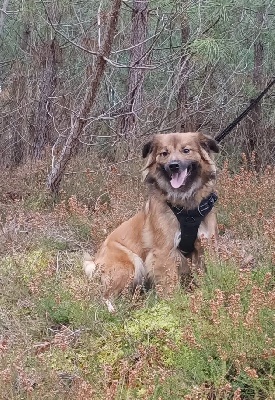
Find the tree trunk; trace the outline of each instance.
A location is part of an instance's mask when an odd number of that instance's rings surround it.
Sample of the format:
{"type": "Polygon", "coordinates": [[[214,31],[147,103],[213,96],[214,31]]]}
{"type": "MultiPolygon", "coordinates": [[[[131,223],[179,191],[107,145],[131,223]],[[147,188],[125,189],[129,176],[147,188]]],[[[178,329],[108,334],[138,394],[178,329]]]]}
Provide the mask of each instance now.
{"type": "Polygon", "coordinates": [[[184,4],[185,10],[182,11],[181,22],[181,33],[182,53],[180,63],[180,70],[179,75],[180,85],[177,98],[177,110],[176,115],[177,119],[176,130],[180,132],[186,132],[194,130],[194,124],[189,114],[188,108],[189,90],[189,78],[190,68],[189,57],[186,48],[189,41],[190,33],[190,28],[187,15],[186,9],[187,5],[185,0],[184,4]]]}
{"type": "MultiPolygon", "coordinates": [[[[24,138],[26,132],[28,128],[28,101],[26,93],[27,93],[26,87],[27,83],[27,79],[23,63],[18,61],[15,65],[14,77],[11,85],[12,97],[16,107],[20,109],[20,111],[17,115],[17,121],[15,127],[12,131],[11,157],[10,161],[12,166],[16,166],[20,165],[23,160],[24,156],[27,152],[26,146],[24,146],[25,142],[24,138]]],[[[29,48],[31,32],[30,27],[27,22],[24,27],[21,39],[21,48],[24,52],[28,52],[29,48]]]]}
{"type": "MultiPolygon", "coordinates": [[[[127,140],[130,147],[133,147],[134,138],[139,132],[138,116],[142,107],[143,93],[143,86],[145,75],[145,69],[131,68],[130,67],[128,81],[128,87],[127,104],[124,110],[125,113],[121,121],[121,134],[127,140]]],[[[131,35],[130,66],[133,67],[139,67],[144,65],[145,45],[145,41],[147,37],[148,25],[148,0],[133,0],[131,35]]]]}
{"type": "Polygon", "coordinates": [[[45,147],[50,144],[51,139],[52,119],[51,114],[52,104],[52,100],[51,98],[57,87],[57,66],[60,55],[60,49],[57,41],[55,38],[50,41],[45,43],[40,50],[40,57],[39,61],[42,65],[41,74],[40,72],[39,99],[38,104],[33,116],[33,121],[30,126],[30,141],[31,145],[30,152],[31,159],[41,159],[44,155],[45,147]]]}
{"type": "MultiPolygon", "coordinates": [[[[254,167],[258,170],[261,164],[260,155],[256,151],[257,148],[260,148],[259,141],[263,134],[262,129],[262,107],[260,101],[253,109],[250,114],[250,116],[247,120],[247,155],[248,159],[254,163],[254,167]],[[251,160],[251,156],[254,152],[253,160],[251,160]]],[[[263,89],[263,81],[264,51],[264,47],[260,37],[254,42],[254,59],[253,80],[253,84],[258,93],[263,89]]],[[[262,26],[264,18],[264,7],[260,7],[257,12],[256,17],[256,25],[258,29],[262,26]]]]}
{"type": "Polygon", "coordinates": [[[56,195],[58,194],[61,181],[67,165],[71,157],[74,150],[77,146],[79,142],[78,139],[86,125],[88,116],[95,101],[106,65],[106,58],[109,57],[117,26],[122,0],[113,0],[113,4],[108,19],[105,34],[101,45],[98,52],[91,77],[90,83],[86,90],[86,92],[79,111],[77,115],[73,112],[71,115],[71,128],[70,132],[57,161],[53,160],[52,170],[48,177],[48,186],[52,193],[56,195]]]}

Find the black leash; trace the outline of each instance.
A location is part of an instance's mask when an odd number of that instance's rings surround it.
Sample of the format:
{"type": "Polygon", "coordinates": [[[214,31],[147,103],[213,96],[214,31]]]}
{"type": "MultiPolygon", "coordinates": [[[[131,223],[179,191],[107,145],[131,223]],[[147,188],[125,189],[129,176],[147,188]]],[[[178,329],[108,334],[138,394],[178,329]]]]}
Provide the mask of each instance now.
{"type": "Polygon", "coordinates": [[[232,130],[236,127],[237,123],[238,125],[242,119],[256,106],[269,90],[275,83],[275,77],[258,96],[257,98],[251,100],[250,105],[231,123],[215,137],[215,141],[219,142],[225,138],[230,132],[232,130]]]}

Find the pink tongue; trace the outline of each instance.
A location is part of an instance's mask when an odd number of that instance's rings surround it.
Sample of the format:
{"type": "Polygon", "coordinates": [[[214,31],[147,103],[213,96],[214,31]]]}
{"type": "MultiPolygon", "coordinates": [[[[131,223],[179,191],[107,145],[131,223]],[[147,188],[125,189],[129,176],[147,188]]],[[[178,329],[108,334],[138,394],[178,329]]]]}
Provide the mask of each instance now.
{"type": "Polygon", "coordinates": [[[186,179],[187,175],[187,169],[185,169],[185,170],[178,173],[173,173],[172,176],[170,183],[173,188],[178,188],[183,185],[186,179]]]}

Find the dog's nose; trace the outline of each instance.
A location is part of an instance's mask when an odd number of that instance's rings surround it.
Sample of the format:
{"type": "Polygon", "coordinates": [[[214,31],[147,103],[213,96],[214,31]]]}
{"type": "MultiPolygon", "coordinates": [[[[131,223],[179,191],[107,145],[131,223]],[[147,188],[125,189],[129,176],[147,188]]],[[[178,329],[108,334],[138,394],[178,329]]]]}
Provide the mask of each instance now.
{"type": "Polygon", "coordinates": [[[179,162],[175,161],[171,161],[173,162],[170,162],[168,166],[171,172],[178,172],[180,167],[179,162]]]}

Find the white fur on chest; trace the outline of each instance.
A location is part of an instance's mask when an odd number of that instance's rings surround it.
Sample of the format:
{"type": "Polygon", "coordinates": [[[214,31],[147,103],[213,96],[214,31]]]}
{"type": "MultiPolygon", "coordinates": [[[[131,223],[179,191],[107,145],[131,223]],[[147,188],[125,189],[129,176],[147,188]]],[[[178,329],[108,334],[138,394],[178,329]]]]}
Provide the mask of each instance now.
{"type": "Polygon", "coordinates": [[[198,237],[199,239],[203,238],[208,239],[210,238],[209,234],[209,230],[207,228],[206,224],[202,221],[199,227],[198,232],[198,237]]]}
{"type": "Polygon", "coordinates": [[[181,231],[179,230],[177,231],[176,232],[174,238],[174,248],[177,248],[178,247],[181,240],[181,231]]]}

